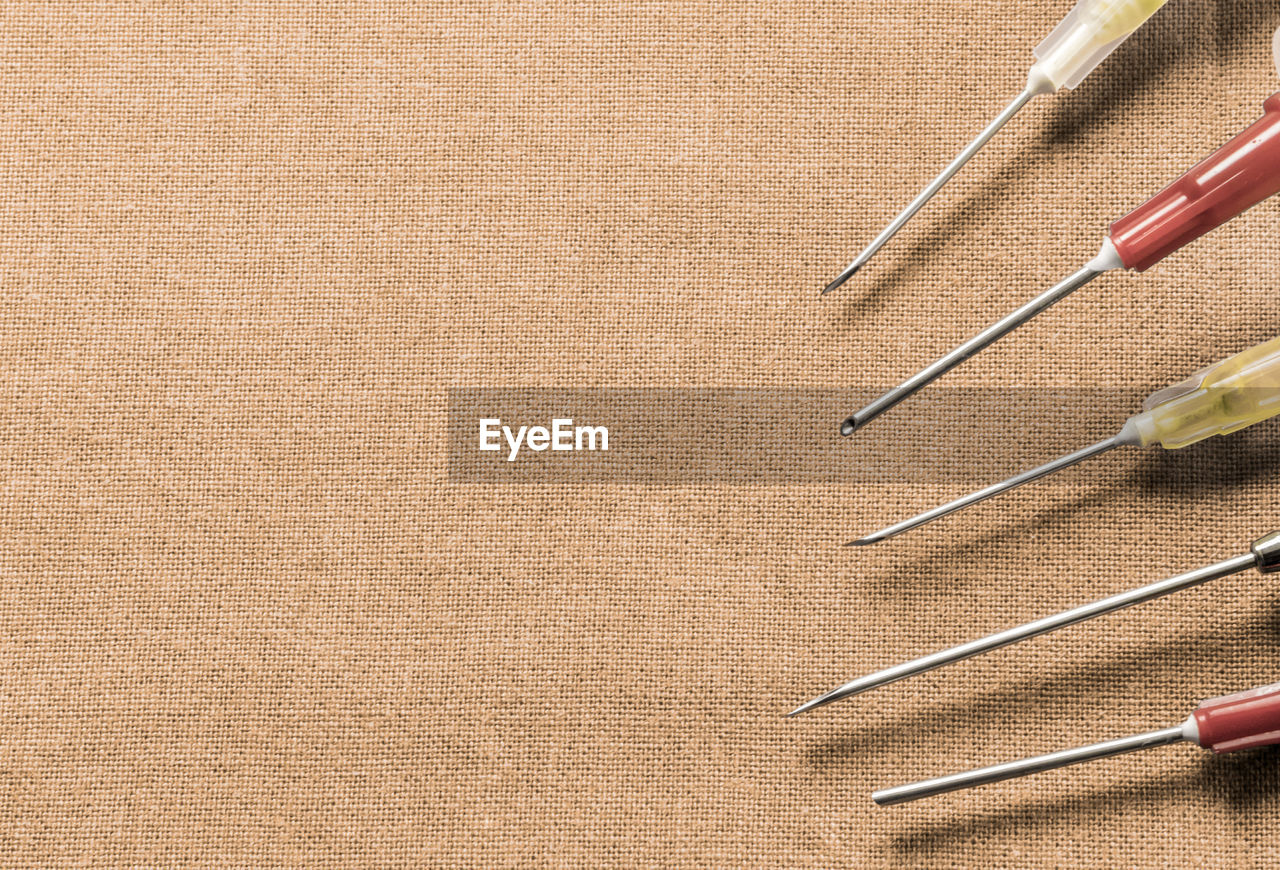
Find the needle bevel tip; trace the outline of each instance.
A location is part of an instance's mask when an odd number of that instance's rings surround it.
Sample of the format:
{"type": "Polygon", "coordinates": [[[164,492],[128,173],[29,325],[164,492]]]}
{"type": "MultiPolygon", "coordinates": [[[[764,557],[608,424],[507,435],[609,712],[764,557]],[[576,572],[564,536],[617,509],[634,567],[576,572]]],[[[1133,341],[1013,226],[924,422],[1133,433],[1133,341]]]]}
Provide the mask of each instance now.
{"type": "Polygon", "coordinates": [[[825,295],[838,288],[852,277],[864,264],[859,261],[846,268],[841,274],[823,289],[820,295],[825,295]]]}
{"type": "Polygon", "coordinates": [[[788,718],[794,717],[813,708],[822,704],[826,696],[821,696],[809,701],[787,714],[788,718]]]}
{"type": "Polygon", "coordinates": [[[852,435],[859,427],[859,421],[855,415],[847,418],[840,424],[840,434],[845,437],[852,435]]]}
{"type": "Polygon", "coordinates": [[[844,546],[849,547],[864,547],[879,542],[885,538],[874,534],[862,538],[851,541],[845,543],[844,546]]]}

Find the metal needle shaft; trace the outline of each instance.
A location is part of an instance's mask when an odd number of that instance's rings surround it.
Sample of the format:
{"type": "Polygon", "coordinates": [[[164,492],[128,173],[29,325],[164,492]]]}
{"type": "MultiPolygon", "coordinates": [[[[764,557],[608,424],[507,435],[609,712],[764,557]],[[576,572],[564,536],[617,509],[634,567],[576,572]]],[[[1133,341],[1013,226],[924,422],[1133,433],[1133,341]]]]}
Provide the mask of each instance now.
{"type": "Polygon", "coordinates": [[[877,791],[871,796],[878,805],[892,805],[935,795],[1071,765],[1091,760],[1179,742],[1186,739],[1181,725],[1160,730],[1021,760],[877,791]]]}
{"type": "Polygon", "coordinates": [[[861,677],[810,701],[790,713],[791,716],[922,673],[1061,628],[1246,570],[1259,564],[1258,557],[1251,552],[1214,564],[1009,629],[861,677]]]}
{"type": "Polygon", "coordinates": [[[841,434],[847,436],[969,358],[1106,271],[1090,264],[987,328],[847,418],[841,425],[841,434]]]}
{"type": "Polygon", "coordinates": [[[863,546],[885,540],[915,528],[936,519],[1078,463],[1085,459],[1111,450],[1127,442],[1120,440],[1119,436],[1114,436],[998,483],[992,485],[890,526],[860,539],[848,542],[845,546],[863,546]]]}
{"type": "Polygon", "coordinates": [[[837,288],[846,281],[873,257],[875,253],[897,233],[914,215],[923,206],[1034,96],[1040,92],[1029,86],[1025,89],[913,200],[897,216],[858,256],[841,274],[822,291],[824,295],[837,288]]]}

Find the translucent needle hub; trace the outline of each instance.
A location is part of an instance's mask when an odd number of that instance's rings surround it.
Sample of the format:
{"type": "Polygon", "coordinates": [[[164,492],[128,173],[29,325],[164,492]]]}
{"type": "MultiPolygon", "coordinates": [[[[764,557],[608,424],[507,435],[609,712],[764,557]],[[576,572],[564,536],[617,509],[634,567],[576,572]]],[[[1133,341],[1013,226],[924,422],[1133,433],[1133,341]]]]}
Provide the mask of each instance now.
{"type": "Polygon", "coordinates": [[[928,184],[822,293],[830,292],[845,282],[867,262],[1013,117],[1035,96],[1063,88],[1072,89],[1167,1],[1165,0],[1081,0],[1067,16],[1033,52],[1038,61],[1031,67],[1025,88],[933,181],[928,184]]]}

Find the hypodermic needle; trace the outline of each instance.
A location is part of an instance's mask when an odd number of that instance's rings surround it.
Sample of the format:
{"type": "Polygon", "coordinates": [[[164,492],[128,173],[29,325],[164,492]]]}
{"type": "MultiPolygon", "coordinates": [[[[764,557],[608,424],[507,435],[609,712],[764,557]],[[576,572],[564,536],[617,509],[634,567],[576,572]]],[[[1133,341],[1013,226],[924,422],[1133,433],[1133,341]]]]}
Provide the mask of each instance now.
{"type": "Polygon", "coordinates": [[[1195,743],[1216,753],[1225,753],[1280,743],[1280,683],[1206,700],[1180,725],[1133,736],[928,780],[874,792],[872,798],[879,805],[898,804],[951,791],[987,784],[1067,766],[1091,760],[1184,741],[1195,743]]]}
{"type": "Polygon", "coordinates": [[[1113,224],[1097,256],[1078,271],[986,329],[847,418],[840,427],[841,434],[846,436],[1104,272],[1119,268],[1141,272],[1187,244],[1280,190],[1280,92],[1264,101],[1264,116],[1150,200],[1113,224]]]}
{"type": "Polygon", "coordinates": [[[1169,449],[1182,448],[1214,435],[1231,433],[1280,413],[1280,336],[1198,372],[1185,382],[1156,392],[1145,401],[1142,412],[1128,419],[1117,435],[891,526],[845,545],[862,546],[888,539],[938,518],[1123,445],[1146,446],[1157,444],[1169,449]]]}
{"type": "Polygon", "coordinates": [[[862,267],[920,208],[1024,106],[1035,96],[1056,91],[1061,88],[1073,89],[1107,56],[1164,4],[1167,0],[1080,0],[1067,16],[1033,52],[1038,61],[1030,68],[1025,88],[867,247],[840,275],[823,290],[824,294],[838,287],[862,267]]]}
{"type": "Polygon", "coordinates": [[[1252,544],[1248,552],[1229,559],[1000,632],[858,678],[807,702],[789,714],[791,716],[962,660],[1099,616],[1161,597],[1252,568],[1264,574],[1280,572],[1280,530],[1260,538],[1252,544]]]}

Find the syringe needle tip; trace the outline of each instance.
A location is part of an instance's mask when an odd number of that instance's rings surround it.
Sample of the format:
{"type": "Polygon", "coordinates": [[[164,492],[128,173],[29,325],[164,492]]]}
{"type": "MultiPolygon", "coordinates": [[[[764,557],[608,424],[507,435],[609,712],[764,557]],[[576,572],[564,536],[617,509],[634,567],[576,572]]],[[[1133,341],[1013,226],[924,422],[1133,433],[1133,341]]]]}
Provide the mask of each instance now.
{"type": "Polygon", "coordinates": [[[845,437],[850,436],[866,422],[855,413],[846,418],[840,425],[840,434],[845,437]]]}
{"type": "Polygon", "coordinates": [[[861,547],[870,545],[878,542],[884,540],[885,536],[876,533],[859,539],[847,542],[844,546],[849,547],[861,547]]]}
{"type": "Polygon", "coordinates": [[[835,279],[825,287],[820,295],[824,295],[838,288],[848,280],[865,264],[860,258],[848,267],[835,279]]]}
{"type": "Polygon", "coordinates": [[[787,717],[794,717],[799,714],[832,702],[840,697],[838,690],[817,697],[807,702],[789,713],[787,717]]]}

